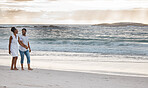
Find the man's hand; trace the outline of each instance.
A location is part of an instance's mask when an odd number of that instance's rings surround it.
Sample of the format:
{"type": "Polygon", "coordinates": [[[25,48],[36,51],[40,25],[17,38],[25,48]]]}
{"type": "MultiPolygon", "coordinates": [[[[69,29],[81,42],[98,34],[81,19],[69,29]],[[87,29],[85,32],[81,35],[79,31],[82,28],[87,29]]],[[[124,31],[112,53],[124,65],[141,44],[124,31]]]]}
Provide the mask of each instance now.
{"type": "Polygon", "coordinates": [[[24,47],[27,49],[29,48],[25,45],[24,47]]]}
{"type": "Polygon", "coordinates": [[[29,52],[31,52],[31,49],[29,49],[29,52]]]}

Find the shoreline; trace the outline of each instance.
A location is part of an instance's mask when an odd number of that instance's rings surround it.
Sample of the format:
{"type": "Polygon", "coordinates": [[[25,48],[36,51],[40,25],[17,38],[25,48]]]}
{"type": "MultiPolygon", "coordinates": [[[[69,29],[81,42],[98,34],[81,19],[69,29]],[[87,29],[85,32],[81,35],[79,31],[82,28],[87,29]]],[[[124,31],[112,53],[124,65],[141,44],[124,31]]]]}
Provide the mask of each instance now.
{"type": "MultiPolygon", "coordinates": [[[[95,53],[81,52],[66,52],[52,51],[31,51],[30,55],[33,56],[72,56],[85,57],[83,56],[92,57],[118,57],[125,58],[129,58],[137,60],[148,60],[148,56],[136,55],[123,55],[117,54],[119,55],[115,54],[105,54],[95,53]]],[[[0,49],[0,56],[10,56],[12,55],[8,54],[8,50],[4,49],[0,49]]],[[[20,55],[19,56],[20,58],[20,55]]]]}
{"type": "MultiPolygon", "coordinates": [[[[83,53],[57,52],[51,52],[37,51],[33,51],[31,54],[31,67],[39,69],[50,69],[57,70],[70,71],[81,72],[92,73],[116,75],[127,76],[135,76],[144,77],[148,77],[148,72],[146,68],[148,68],[148,62],[147,58],[143,59],[136,58],[123,56],[106,55],[90,54],[83,53]]],[[[0,65],[6,66],[10,66],[12,57],[7,52],[7,50],[0,50],[0,65]]],[[[20,68],[20,57],[19,55],[17,62],[17,67],[20,68]]],[[[24,67],[27,67],[26,58],[25,56],[24,63],[24,67]]]]}

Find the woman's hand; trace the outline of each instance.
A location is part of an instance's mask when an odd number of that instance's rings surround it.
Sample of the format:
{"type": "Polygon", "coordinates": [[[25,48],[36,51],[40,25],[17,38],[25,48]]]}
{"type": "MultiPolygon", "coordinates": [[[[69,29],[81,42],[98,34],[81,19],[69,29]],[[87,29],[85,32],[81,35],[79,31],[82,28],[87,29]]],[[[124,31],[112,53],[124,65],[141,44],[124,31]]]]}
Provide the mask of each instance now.
{"type": "Polygon", "coordinates": [[[11,54],[11,51],[9,51],[9,54],[11,54]]]}

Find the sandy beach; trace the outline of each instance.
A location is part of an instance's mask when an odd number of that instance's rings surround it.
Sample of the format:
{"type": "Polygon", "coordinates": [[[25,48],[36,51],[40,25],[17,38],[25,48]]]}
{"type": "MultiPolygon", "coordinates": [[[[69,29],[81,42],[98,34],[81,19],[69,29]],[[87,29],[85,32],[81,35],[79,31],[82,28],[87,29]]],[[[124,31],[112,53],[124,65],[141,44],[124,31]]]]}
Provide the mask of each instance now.
{"type": "Polygon", "coordinates": [[[0,0],[0,88],[148,88],[148,15],[148,0],[0,0]],[[15,57],[18,56],[18,59],[15,57]]]}
{"type": "Polygon", "coordinates": [[[81,72],[66,71],[52,70],[35,69],[32,71],[26,71],[28,70],[23,71],[19,70],[20,71],[11,71],[10,72],[9,67],[0,66],[0,72],[1,78],[0,82],[1,86],[0,88],[5,88],[4,86],[6,86],[6,88],[119,88],[147,88],[148,84],[147,85],[148,79],[148,78],[142,77],[120,76],[114,75],[97,74],[93,74],[81,72]]]}
{"type": "MultiPolygon", "coordinates": [[[[26,67],[24,71],[20,70],[20,56],[18,60],[17,66],[19,69],[18,71],[14,71],[10,70],[10,68],[11,56],[7,54],[7,51],[1,50],[0,53],[0,88],[53,88],[147,88],[148,84],[147,85],[148,79],[148,60],[145,59],[141,60],[135,59],[128,57],[128,58],[121,56],[108,56],[92,54],[73,53],[59,52],[49,52],[35,51],[31,53],[31,61],[32,67],[35,69],[32,71],[28,71],[26,67]]],[[[26,59],[25,62],[25,67],[27,66],[26,63],[26,59]]]]}

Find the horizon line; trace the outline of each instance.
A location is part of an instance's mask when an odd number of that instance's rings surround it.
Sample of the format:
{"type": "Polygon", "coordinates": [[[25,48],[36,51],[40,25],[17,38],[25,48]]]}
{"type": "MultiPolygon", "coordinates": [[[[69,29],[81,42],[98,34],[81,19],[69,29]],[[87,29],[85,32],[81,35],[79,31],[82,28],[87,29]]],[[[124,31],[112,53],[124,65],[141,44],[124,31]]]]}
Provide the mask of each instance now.
{"type": "Polygon", "coordinates": [[[148,25],[148,23],[136,22],[124,22],[120,21],[122,22],[109,22],[95,23],[23,23],[25,24],[21,23],[0,23],[0,25],[5,25],[3,24],[12,25],[19,25],[17,24],[22,25],[27,24],[25,25],[30,24],[30,25],[37,24],[45,24],[58,25],[58,24],[63,25],[68,25],[66,24],[70,25],[68,24],[73,25],[73,24],[76,25],[80,25],[91,24],[89,25],[94,24],[108,24],[121,23],[133,23],[146,24],[148,25]]]}

